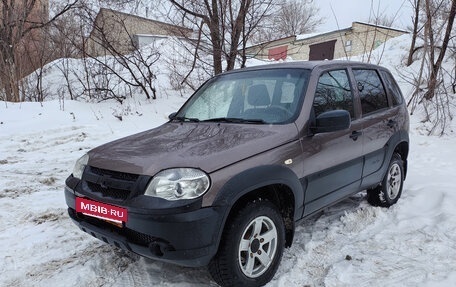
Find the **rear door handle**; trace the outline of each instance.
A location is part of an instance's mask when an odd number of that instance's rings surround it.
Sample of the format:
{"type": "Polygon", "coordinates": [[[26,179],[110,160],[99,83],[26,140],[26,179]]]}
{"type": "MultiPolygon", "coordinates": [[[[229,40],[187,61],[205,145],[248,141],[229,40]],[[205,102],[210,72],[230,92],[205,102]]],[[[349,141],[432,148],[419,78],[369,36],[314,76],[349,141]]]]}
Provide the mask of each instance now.
{"type": "Polygon", "coordinates": [[[358,137],[362,135],[364,133],[357,131],[353,131],[350,136],[350,138],[354,140],[355,142],[358,138],[358,137]]]}

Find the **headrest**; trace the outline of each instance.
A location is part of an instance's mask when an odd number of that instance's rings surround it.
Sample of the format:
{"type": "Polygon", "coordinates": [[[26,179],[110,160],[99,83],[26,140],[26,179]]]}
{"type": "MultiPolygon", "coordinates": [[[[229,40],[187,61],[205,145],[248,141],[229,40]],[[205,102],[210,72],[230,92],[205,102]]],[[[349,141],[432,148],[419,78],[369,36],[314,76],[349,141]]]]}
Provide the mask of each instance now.
{"type": "Polygon", "coordinates": [[[253,85],[249,88],[248,93],[248,98],[247,100],[249,105],[254,106],[266,106],[270,105],[270,99],[268,91],[265,85],[263,84],[256,84],[258,85],[253,85]]]}

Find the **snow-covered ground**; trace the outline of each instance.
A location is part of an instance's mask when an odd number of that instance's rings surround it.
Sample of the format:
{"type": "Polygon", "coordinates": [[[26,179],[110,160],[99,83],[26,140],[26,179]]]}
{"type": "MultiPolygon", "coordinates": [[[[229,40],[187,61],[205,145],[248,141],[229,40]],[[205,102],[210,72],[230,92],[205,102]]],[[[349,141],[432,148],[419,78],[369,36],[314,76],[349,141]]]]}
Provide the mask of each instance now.
{"type": "MultiPolygon", "coordinates": [[[[90,104],[66,101],[64,111],[59,102],[8,104],[2,103],[0,109],[0,248],[0,286],[215,286],[206,270],[179,267],[145,259],[117,249],[91,237],[75,227],[67,215],[63,194],[64,179],[71,173],[75,160],[86,151],[104,142],[156,126],[166,121],[166,116],[178,107],[185,99],[175,97],[174,101],[159,100],[136,107],[140,112],[124,116],[122,122],[113,116],[112,104],[90,104]]],[[[431,137],[420,135],[417,131],[418,122],[412,116],[411,143],[408,175],[401,200],[389,209],[368,206],[362,194],[349,199],[298,225],[293,246],[286,251],[278,272],[270,286],[456,286],[456,182],[454,178],[456,171],[456,137],[431,137]]]]}
{"type": "MultiPolygon", "coordinates": [[[[77,158],[90,149],[105,142],[157,126],[167,120],[167,115],[176,110],[185,100],[177,95],[150,101],[132,99],[121,106],[113,102],[94,104],[58,100],[41,103],[26,103],[16,104],[0,102],[0,286],[215,286],[206,270],[180,267],[142,258],[107,245],[79,230],[68,217],[63,192],[65,178],[70,174],[77,158]],[[122,121],[114,116],[122,114],[122,121]]],[[[419,115],[411,116],[411,141],[408,175],[401,200],[390,209],[374,207],[367,204],[362,193],[338,204],[311,218],[305,220],[298,225],[293,246],[286,250],[278,271],[270,286],[456,286],[456,179],[456,136],[451,133],[442,137],[426,136],[419,115]]],[[[399,53],[388,50],[383,64],[394,70],[399,53]]],[[[404,50],[403,40],[397,40],[395,45],[404,50]]],[[[402,88],[406,94],[409,88],[402,84],[402,88]]]]}

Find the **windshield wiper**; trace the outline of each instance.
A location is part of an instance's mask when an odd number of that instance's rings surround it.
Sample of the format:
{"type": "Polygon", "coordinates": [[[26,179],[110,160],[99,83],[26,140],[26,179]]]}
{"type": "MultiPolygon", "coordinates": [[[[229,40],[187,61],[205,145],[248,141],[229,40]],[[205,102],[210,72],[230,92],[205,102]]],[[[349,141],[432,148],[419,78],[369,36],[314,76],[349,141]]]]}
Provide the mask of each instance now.
{"type": "Polygon", "coordinates": [[[200,120],[196,118],[189,118],[182,116],[179,116],[175,117],[171,120],[175,120],[183,122],[200,122],[200,120]]]}
{"type": "Polygon", "coordinates": [[[263,124],[267,123],[263,120],[261,119],[250,119],[236,118],[224,117],[220,117],[218,118],[214,118],[203,120],[203,122],[217,122],[236,123],[251,123],[253,124],[258,123],[263,124]]]}

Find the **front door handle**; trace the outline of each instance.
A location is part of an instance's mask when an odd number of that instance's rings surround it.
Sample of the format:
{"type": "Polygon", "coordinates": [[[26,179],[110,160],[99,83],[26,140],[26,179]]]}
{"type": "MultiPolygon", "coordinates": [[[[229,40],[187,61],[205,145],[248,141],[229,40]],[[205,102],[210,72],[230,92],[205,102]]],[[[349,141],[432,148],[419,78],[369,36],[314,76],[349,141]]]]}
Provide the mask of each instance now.
{"type": "Polygon", "coordinates": [[[362,135],[362,132],[358,131],[353,131],[350,136],[350,138],[354,140],[355,142],[358,138],[358,137],[362,135]]]}

